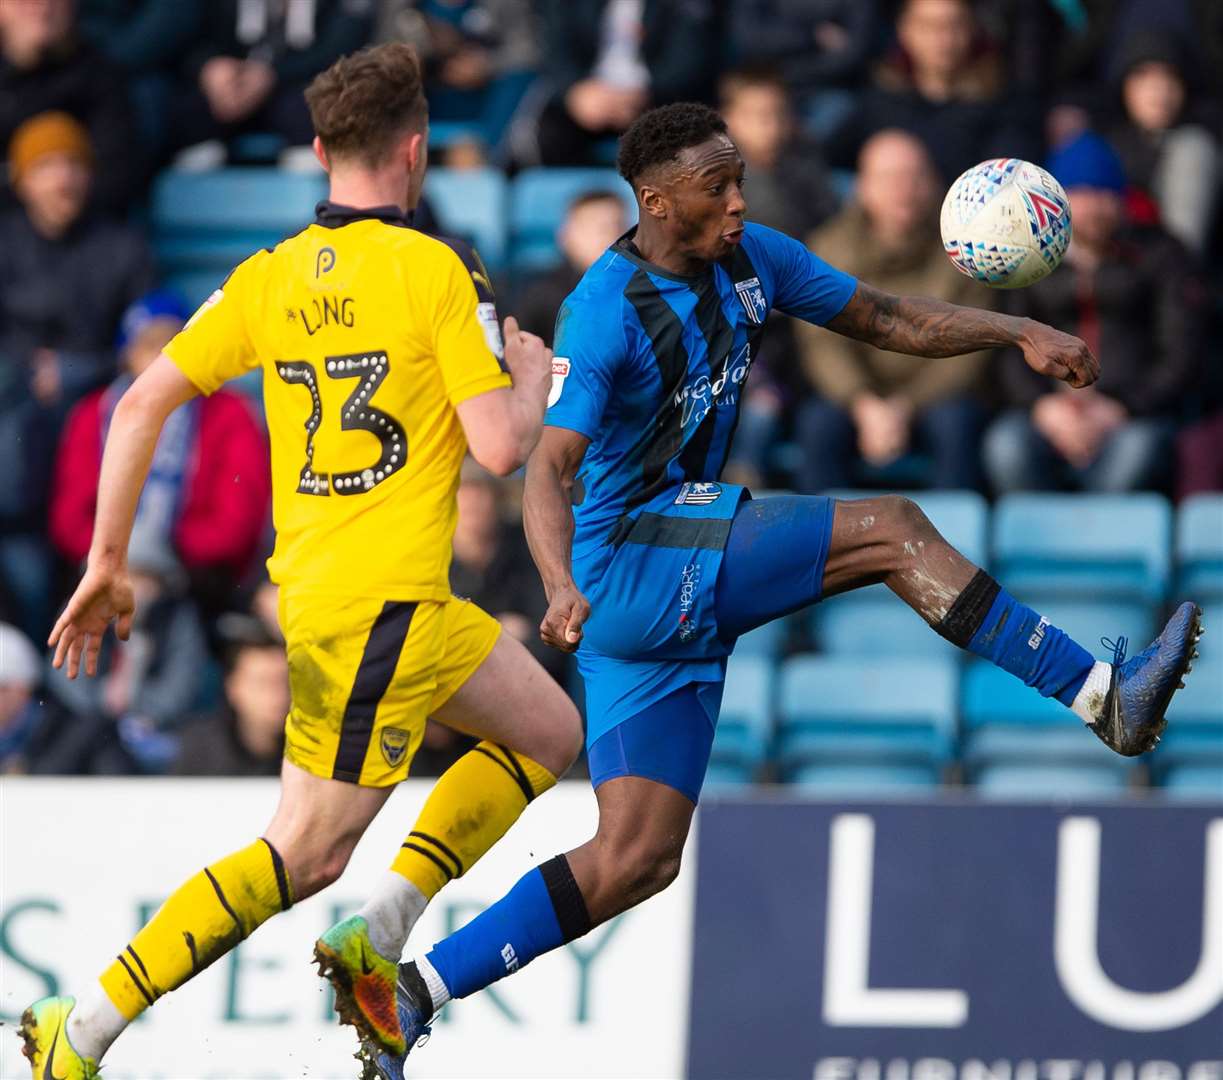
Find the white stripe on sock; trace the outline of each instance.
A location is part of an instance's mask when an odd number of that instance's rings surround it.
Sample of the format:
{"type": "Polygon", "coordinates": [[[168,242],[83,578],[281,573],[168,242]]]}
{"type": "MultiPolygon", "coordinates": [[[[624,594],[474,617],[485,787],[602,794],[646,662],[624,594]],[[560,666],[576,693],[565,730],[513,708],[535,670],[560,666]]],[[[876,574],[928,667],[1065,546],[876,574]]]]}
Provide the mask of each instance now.
{"type": "Polygon", "coordinates": [[[432,1000],[434,1014],[451,999],[451,995],[440,975],[426,957],[422,956],[414,961],[429,991],[432,1000]]]}
{"type": "Polygon", "coordinates": [[[128,1021],[113,1004],[101,985],[97,983],[90,990],[77,999],[67,1019],[66,1030],[69,1041],[77,1053],[98,1063],[114,1041],[128,1025],[128,1021]]]}
{"type": "Polygon", "coordinates": [[[366,919],[371,943],[379,954],[388,959],[398,963],[412,928],[429,902],[416,886],[395,871],[387,870],[365,904],[356,914],[366,919]]]}
{"type": "Polygon", "coordinates": [[[1085,723],[1092,726],[1102,718],[1104,705],[1111,682],[1112,672],[1112,665],[1098,660],[1094,665],[1085,682],[1078,692],[1071,706],[1072,710],[1083,719],[1085,723]]]}

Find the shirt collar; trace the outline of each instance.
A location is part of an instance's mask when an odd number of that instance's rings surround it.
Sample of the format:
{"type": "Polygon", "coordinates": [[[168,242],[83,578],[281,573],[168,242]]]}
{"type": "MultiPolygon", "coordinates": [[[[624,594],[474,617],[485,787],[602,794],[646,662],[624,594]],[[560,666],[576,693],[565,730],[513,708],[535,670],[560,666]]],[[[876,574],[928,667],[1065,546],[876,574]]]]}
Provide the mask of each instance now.
{"type": "Polygon", "coordinates": [[[315,211],[316,223],[327,228],[338,228],[362,220],[375,220],[398,227],[411,228],[413,223],[414,211],[410,210],[405,213],[396,205],[356,208],[324,200],[317,204],[315,211]]]}
{"type": "Polygon", "coordinates": [[[681,275],[659,266],[646,260],[635,243],[636,225],[634,225],[611,246],[611,250],[628,259],[652,275],[694,287],[710,278],[713,264],[709,264],[706,268],[694,275],[681,275]]]}

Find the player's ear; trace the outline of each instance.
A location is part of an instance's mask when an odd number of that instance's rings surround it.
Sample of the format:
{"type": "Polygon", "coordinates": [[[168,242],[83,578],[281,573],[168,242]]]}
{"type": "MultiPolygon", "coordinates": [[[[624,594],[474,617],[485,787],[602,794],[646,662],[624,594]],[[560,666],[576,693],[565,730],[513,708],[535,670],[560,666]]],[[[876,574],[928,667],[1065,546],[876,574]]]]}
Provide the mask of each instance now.
{"type": "Polygon", "coordinates": [[[328,157],[324,146],[320,138],[316,135],[313,140],[312,147],[315,155],[320,164],[325,171],[330,172],[330,167],[328,157]]]}
{"type": "Polygon", "coordinates": [[[425,163],[425,156],[427,152],[426,136],[420,132],[415,132],[406,137],[405,143],[407,163],[410,173],[416,173],[425,163]]]}
{"type": "Polygon", "coordinates": [[[647,213],[658,219],[666,219],[668,209],[668,200],[660,189],[647,183],[640,186],[638,197],[642,212],[647,213]]]}

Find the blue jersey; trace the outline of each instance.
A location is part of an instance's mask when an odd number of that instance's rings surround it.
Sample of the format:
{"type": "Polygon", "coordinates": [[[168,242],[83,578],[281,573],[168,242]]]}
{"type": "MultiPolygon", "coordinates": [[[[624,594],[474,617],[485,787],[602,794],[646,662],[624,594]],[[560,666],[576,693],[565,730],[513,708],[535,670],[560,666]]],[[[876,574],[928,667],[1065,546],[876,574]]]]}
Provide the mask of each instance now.
{"type": "MultiPolygon", "coordinates": [[[[839,314],[857,287],[855,279],[823,262],[794,239],[757,224],[747,224],[739,247],[695,277],[674,274],[643,260],[627,233],[590,268],[560,309],[554,341],[553,386],[545,423],[579,432],[591,440],[579,474],[572,566],[580,588],[597,578],[614,549],[608,544],[633,518],[635,511],[661,493],[686,484],[716,483],[727,460],[746,381],[771,308],[819,325],[839,314]]],[[[703,489],[695,488],[685,498],[700,500],[703,489]]]]}

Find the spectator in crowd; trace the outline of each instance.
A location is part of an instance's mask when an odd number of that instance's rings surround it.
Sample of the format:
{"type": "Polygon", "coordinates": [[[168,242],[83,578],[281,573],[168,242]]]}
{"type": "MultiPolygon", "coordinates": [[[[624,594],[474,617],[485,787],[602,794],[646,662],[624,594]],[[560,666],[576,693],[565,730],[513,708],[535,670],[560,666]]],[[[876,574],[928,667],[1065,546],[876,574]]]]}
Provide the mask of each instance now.
{"type": "Polygon", "coordinates": [[[128,641],[110,635],[103,641],[96,678],[70,680],[63,669],[51,669],[48,677],[49,689],[58,702],[84,723],[101,721],[117,728],[123,746],[145,772],[162,772],[171,763],[176,747],[176,731],[199,694],[208,644],[196,609],[186,592],[186,577],[179,561],[155,530],[141,526],[134,533],[127,553],[136,607],[128,641]]]}
{"type": "Polygon", "coordinates": [[[628,227],[624,201],[612,191],[592,190],[579,195],[570,203],[557,234],[557,243],[564,260],[559,266],[525,285],[516,305],[516,315],[522,328],[541,337],[550,345],[558,312],[563,301],[574,289],[585,272],[628,227]]]}
{"type": "MultiPolygon", "coordinates": [[[[85,126],[98,167],[91,194],[95,207],[110,212],[124,212],[140,192],[146,166],[135,132],[123,77],[92,47],[82,42],[76,31],[74,0],[3,0],[0,4],[0,145],[10,146],[18,129],[31,118],[49,112],[67,112],[85,126]]],[[[11,206],[15,194],[11,190],[0,192],[3,202],[11,206]]]]}
{"type": "Polygon", "coordinates": [[[178,147],[206,145],[216,153],[200,154],[193,164],[219,164],[225,157],[224,143],[242,133],[278,135],[289,147],[307,147],[315,135],[302,92],[311,79],[344,54],[360,48],[371,39],[374,25],[374,0],[298,0],[289,4],[275,0],[208,0],[202,44],[186,58],[186,85],[171,106],[171,132],[178,147]]]}
{"type": "Polygon", "coordinates": [[[1210,130],[1193,119],[1186,51],[1174,37],[1145,33],[1131,39],[1122,55],[1120,89],[1123,116],[1110,130],[1110,140],[1122,158],[1129,183],[1149,193],[1157,202],[1161,223],[1174,236],[1198,256],[1204,251],[1223,179],[1223,160],[1217,140],[1210,130]]]}
{"type": "Polygon", "coordinates": [[[1178,463],[1176,493],[1177,499],[1183,499],[1195,494],[1210,492],[1223,492],[1223,410],[1182,430],[1177,438],[1177,459],[1178,463]]]}
{"type": "Polygon", "coordinates": [[[875,42],[878,26],[878,3],[874,0],[739,0],[731,6],[731,38],[742,63],[772,69],[803,106],[812,96],[831,87],[853,87],[859,82],[875,42]]]}
{"type": "Polygon", "coordinates": [[[284,727],[290,704],[288,665],[283,642],[267,634],[265,627],[256,619],[239,617],[240,623],[231,623],[225,654],[222,703],[214,711],[192,719],[184,724],[176,758],[170,771],[177,775],[208,776],[277,776],[280,770],[284,743],[284,727]]]}
{"type": "Polygon", "coordinates": [[[66,113],[53,112],[33,116],[18,128],[8,148],[8,167],[20,204],[0,217],[0,390],[0,458],[7,464],[0,478],[0,588],[12,595],[24,629],[38,639],[46,634],[49,611],[49,566],[42,537],[52,449],[61,416],[77,398],[113,374],[112,340],[123,308],[150,286],[152,271],[151,257],[141,234],[132,227],[102,220],[86,206],[95,171],[93,147],[83,125],[66,113]]]}
{"type": "Polygon", "coordinates": [[[458,512],[450,576],[452,592],[470,599],[499,620],[504,630],[524,643],[554,676],[564,671],[565,656],[542,645],[537,630],[546,609],[544,594],[520,528],[508,525],[503,487],[498,480],[471,462],[465,463],[458,492],[458,512]]]}
{"type": "MultiPolygon", "coordinates": [[[[859,462],[885,467],[914,448],[932,457],[931,486],[943,488],[979,488],[979,442],[986,414],[978,398],[988,354],[981,352],[949,359],[931,360],[887,352],[804,323],[797,328],[804,371],[816,396],[800,409],[796,432],[803,454],[798,478],[800,489],[812,493],[853,484],[859,462]]],[[[884,131],[872,137],[861,151],[855,201],[810,238],[809,245],[820,257],[875,286],[896,294],[919,294],[977,307],[991,306],[992,294],[957,271],[945,255],[937,228],[941,189],[929,152],[916,137],[901,131],[884,131]]]]}
{"type": "Polygon", "coordinates": [[[31,642],[14,626],[0,622],[0,775],[28,772],[31,761],[31,749],[38,726],[39,716],[34,694],[41,681],[41,668],[39,656],[31,642]]]}
{"type": "Polygon", "coordinates": [[[539,102],[514,133],[514,154],[521,164],[571,165],[597,163],[599,145],[621,134],[646,108],[679,100],[706,100],[711,96],[713,64],[721,49],[719,6],[712,0],[691,0],[681,5],[658,0],[547,0],[542,4],[544,69],[539,102]]]}
{"type": "Polygon", "coordinates": [[[779,75],[767,69],[742,69],[725,74],[719,84],[722,111],[730,134],[744,160],[748,175],[749,213],[750,219],[793,236],[804,236],[833,213],[838,205],[818,149],[797,132],[789,95],[779,75]]]}
{"type": "Polygon", "coordinates": [[[79,0],[81,34],[127,77],[129,94],[148,158],[154,164],[161,160],[169,137],[168,112],[179,71],[187,54],[197,44],[204,22],[206,0],[79,0]]]}
{"type": "Polygon", "coordinates": [[[459,123],[472,129],[475,150],[485,154],[499,146],[513,114],[532,79],[539,61],[539,32],[530,0],[387,0],[382,4],[377,40],[404,40],[415,46],[424,63],[431,124],[459,123]]]}
{"type": "Polygon", "coordinates": [[[0,624],[0,774],[27,773],[49,775],[124,775],[132,770],[132,762],[119,743],[113,726],[98,716],[77,717],[51,703],[39,699],[38,691],[43,682],[42,664],[38,652],[29,640],[13,626],[0,624]]]}
{"type": "MultiPolygon", "coordinates": [[[[172,548],[200,591],[226,597],[250,568],[258,551],[268,510],[270,484],[266,438],[245,396],[223,388],[210,396],[193,399],[170,415],[155,450],[151,471],[137,508],[136,529],[150,532],[172,548]]],[[[83,400],[70,415],[60,445],[50,503],[50,536],[60,555],[76,566],[86,557],[92,537],[102,448],[111,415],[122,394],[151,363],[183,325],[188,314],[181,298],[169,291],[154,291],[131,305],[122,317],[118,342],[123,371],[117,380],[83,400]]]]}
{"type": "Polygon", "coordinates": [[[1005,75],[997,50],[983,37],[970,0],[903,0],[896,26],[898,49],[876,67],[873,83],[826,147],[831,164],[849,168],[865,140],[882,129],[899,128],[913,132],[930,148],[943,181],[949,182],[966,169],[988,157],[1039,158],[1039,115],[1034,99],[1003,94],[1005,75]]]}
{"type": "Polygon", "coordinates": [[[1043,490],[1065,486],[1116,492],[1147,488],[1166,482],[1171,465],[1174,423],[1197,374],[1205,293],[1187,251],[1162,228],[1129,224],[1124,213],[1125,174],[1120,159],[1104,139],[1088,131],[1054,154],[1048,168],[1067,190],[1074,224],[1073,240],[1061,267],[1033,286],[1010,294],[1011,310],[1084,338],[1102,362],[1101,379],[1089,389],[1063,392],[1052,380],[1028,371],[1013,350],[1003,356],[1000,371],[1010,409],[991,426],[984,444],[986,466],[995,491],[1043,490]]]}

